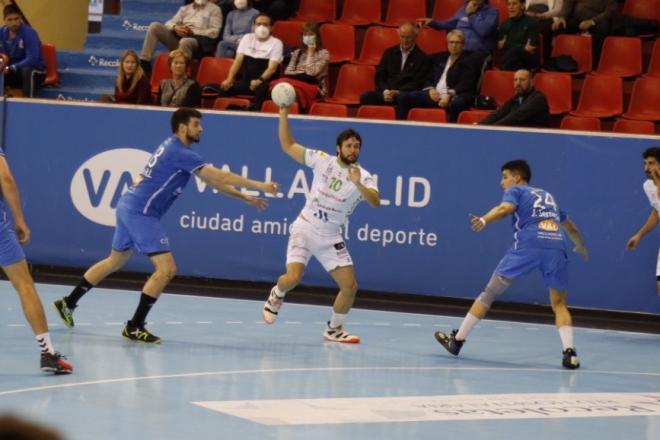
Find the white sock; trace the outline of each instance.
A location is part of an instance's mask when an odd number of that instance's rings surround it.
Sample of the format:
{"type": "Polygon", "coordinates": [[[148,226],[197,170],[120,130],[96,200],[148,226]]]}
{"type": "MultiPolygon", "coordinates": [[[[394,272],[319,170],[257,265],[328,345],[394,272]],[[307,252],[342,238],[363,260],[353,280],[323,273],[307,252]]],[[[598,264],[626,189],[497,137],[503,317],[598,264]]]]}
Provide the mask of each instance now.
{"type": "Polygon", "coordinates": [[[47,352],[51,354],[55,353],[54,352],[54,349],[51,342],[50,336],[48,332],[42,334],[36,335],[36,339],[40,347],[41,352],[47,352]]]}
{"type": "Polygon", "coordinates": [[[568,348],[574,348],[573,335],[573,331],[572,326],[562,326],[558,328],[559,335],[562,342],[563,350],[566,350],[568,348]]]}
{"type": "Polygon", "coordinates": [[[284,298],[286,294],[286,292],[281,291],[277,285],[275,285],[272,290],[275,294],[277,296],[280,298],[284,298]]]}
{"type": "Polygon", "coordinates": [[[347,315],[348,314],[343,314],[335,313],[333,310],[332,317],[330,323],[330,327],[334,329],[335,329],[342,326],[344,322],[347,315]]]}
{"type": "Polygon", "coordinates": [[[462,341],[466,339],[468,335],[480,320],[480,319],[470,313],[467,313],[459,328],[459,330],[455,337],[457,340],[462,341]]]}

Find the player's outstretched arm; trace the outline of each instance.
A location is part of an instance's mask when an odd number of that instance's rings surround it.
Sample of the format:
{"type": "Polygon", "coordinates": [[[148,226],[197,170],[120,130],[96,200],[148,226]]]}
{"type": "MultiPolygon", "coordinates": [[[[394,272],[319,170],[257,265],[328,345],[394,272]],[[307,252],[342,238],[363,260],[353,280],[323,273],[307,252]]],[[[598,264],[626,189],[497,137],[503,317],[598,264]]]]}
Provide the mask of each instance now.
{"type": "Polygon", "coordinates": [[[196,171],[196,175],[209,185],[218,191],[227,192],[227,186],[237,186],[254,189],[274,195],[278,193],[279,185],[275,182],[264,182],[246,178],[234,173],[217,168],[212,165],[207,165],[196,171]]]}
{"type": "Polygon", "coordinates": [[[570,218],[566,218],[561,224],[563,228],[566,232],[569,237],[574,244],[574,252],[579,253],[583,257],[585,261],[589,258],[588,252],[585,245],[582,237],[577,226],[570,218]]]}
{"type": "Polygon", "coordinates": [[[504,202],[492,208],[488,213],[480,217],[473,214],[469,214],[472,229],[477,232],[479,232],[484,229],[486,225],[493,222],[501,219],[515,212],[516,207],[510,203],[504,202]]]}
{"type": "Polygon", "coordinates": [[[10,209],[13,216],[18,238],[20,243],[24,244],[28,242],[30,238],[30,230],[26,223],[21,205],[19,191],[8,164],[4,156],[0,156],[0,189],[5,200],[10,209]]]}
{"type": "Polygon", "coordinates": [[[660,218],[657,211],[653,209],[650,214],[647,220],[640,230],[629,239],[626,245],[626,249],[630,250],[634,250],[637,246],[641,240],[643,236],[656,227],[660,221],[660,218]]]}
{"type": "Polygon", "coordinates": [[[228,185],[224,185],[222,189],[219,189],[219,191],[227,195],[238,199],[244,201],[244,202],[253,206],[260,212],[267,208],[268,202],[265,198],[257,197],[245,194],[232,186],[228,185]]]}
{"type": "Polygon", "coordinates": [[[299,163],[304,164],[305,147],[296,143],[291,132],[288,117],[288,107],[280,107],[279,118],[278,134],[282,150],[288,155],[299,163]]]}

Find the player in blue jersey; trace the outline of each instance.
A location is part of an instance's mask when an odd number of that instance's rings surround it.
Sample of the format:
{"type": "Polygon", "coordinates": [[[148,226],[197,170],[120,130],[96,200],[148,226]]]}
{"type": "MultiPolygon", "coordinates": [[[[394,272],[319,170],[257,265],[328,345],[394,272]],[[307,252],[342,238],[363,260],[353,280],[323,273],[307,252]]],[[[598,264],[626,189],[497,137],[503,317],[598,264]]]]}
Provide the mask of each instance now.
{"type": "Polygon", "coordinates": [[[5,158],[4,151],[0,147],[0,264],[7,277],[18,293],[24,314],[36,338],[41,350],[41,371],[59,374],[68,374],[72,372],[73,367],[53,348],[43,307],[34,285],[21,244],[26,244],[30,238],[30,230],[25,220],[21,204],[18,188],[5,158]],[[7,206],[13,218],[13,224],[7,211],[7,206]]]}
{"type": "Polygon", "coordinates": [[[172,136],[167,139],[155,150],[138,179],[119,200],[116,211],[116,226],[110,255],[89,268],[71,294],[55,302],[54,306],[68,327],[74,327],[72,313],[82,296],[109,275],[123,267],[135,250],[148,256],[156,269],[143,287],[138,306],[132,319],[128,321],[121,334],[128,339],[150,343],[160,343],[160,339],[145,328],[146,316],[165,287],[175,274],[176,267],[167,235],[160,222],[162,216],[181,193],[190,179],[194,174],[216,190],[243,200],[261,212],[267,205],[266,199],[245,195],[233,187],[238,186],[255,189],[266,193],[277,194],[278,183],[256,181],[215,167],[190,148],[193,143],[199,142],[202,129],[200,111],[188,108],[179,108],[171,117],[172,136]]]}
{"type": "Polygon", "coordinates": [[[567,289],[567,259],[564,236],[561,229],[565,231],[575,245],[574,250],[588,260],[588,253],[576,225],[557,206],[552,194],[542,189],[530,186],[531,169],[525,160],[514,160],[504,164],[501,168],[502,174],[501,183],[504,193],[501,203],[481,217],[470,214],[472,229],[477,232],[482,231],[488,224],[513,214],[514,243],[502,259],[494,271],[485,289],[474,302],[459,328],[448,335],[442,332],[436,332],[435,337],[451,354],[458,355],[468,335],[477,323],[484,318],[495,299],[505,291],[514,279],[536,269],[541,271],[545,284],[549,288],[551,304],[563,348],[562,366],[569,369],[579,368],[579,362],[573,341],[572,320],[566,305],[567,289]]]}

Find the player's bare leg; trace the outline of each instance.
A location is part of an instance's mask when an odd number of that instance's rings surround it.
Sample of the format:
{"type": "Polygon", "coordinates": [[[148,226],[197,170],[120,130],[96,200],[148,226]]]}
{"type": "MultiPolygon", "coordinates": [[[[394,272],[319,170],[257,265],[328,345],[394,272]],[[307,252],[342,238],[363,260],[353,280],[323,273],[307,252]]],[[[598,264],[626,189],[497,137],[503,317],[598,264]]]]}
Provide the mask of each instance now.
{"type": "Polygon", "coordinates": [[[352,307],[357,293],[358,287],[353,266],[344,266],[331,271],[330,274],[339,287],[339,291],[334,303],[332,317],[328,323],[324,334],[324,338],[329,341],[347,343],[359,343],[361,338],[350,334],[343,328],[343,324],[347,315],[352,307]]]}
{"type": "Polygon", "coordinates": [[[555,322],[562,342],[563,350],[563,355],[562,364],[565,368],[572,369],[579,368],[580,364],[578,359],[573,340],[572,318],[566,304],[567,291],[560,291],[550,288],[550,298],[552,309],[555,315],[555,322]]]}

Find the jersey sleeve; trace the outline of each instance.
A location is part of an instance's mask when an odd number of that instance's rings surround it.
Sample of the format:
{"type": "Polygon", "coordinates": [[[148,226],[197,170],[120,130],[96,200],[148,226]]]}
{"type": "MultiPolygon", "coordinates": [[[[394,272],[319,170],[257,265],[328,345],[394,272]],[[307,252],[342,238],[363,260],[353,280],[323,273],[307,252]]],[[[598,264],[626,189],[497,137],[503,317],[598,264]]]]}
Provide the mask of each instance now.
{"type": "Polygon", "coordinates": [[[517,207],[519,204],[521,195],[521,191],[518,186],[514,186],[506,190],[502,198],[502,203],[509,203],[517,207]]]}
{"type": "Polygon", "coordinates": [[[313,169],[314,169],[321,163],[331,157],[326,153],[324,151],[307,148],[306,147],[304,155],[304,161],[305,165],[313,169]]]}
{"type": "Polygon", "coordinates": [[[196,152],[189,149],[184,149],[186,150],[181,150],[177,158],[179,168],[191,174],[209,163],[203,160],[201,156],[196,152]]]}
{"type": "Polygon", "coordinates": [[[374,190],[379,193],[378,185],[377,176],[373,175],[366,170],[361,167],[361,176],[360,181],[366,188],[374,190]]]}

